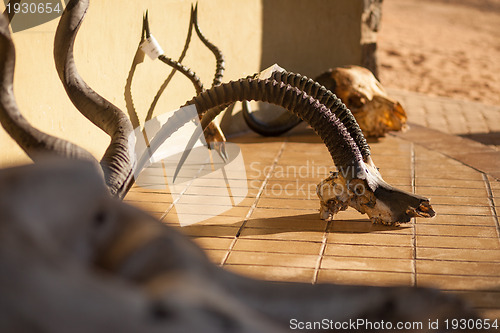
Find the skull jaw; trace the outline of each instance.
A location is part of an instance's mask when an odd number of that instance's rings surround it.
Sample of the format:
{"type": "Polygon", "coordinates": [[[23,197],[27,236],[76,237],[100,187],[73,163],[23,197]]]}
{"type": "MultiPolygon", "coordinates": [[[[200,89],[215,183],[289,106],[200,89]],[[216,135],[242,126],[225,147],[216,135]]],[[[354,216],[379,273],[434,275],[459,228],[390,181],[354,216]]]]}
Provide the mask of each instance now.
{"type": "Polygon", "coordinates": [[[339,173],[334,173],[317,185],[317,194],[320,200],[320,218],[326,220],[332,220],[334,215],[341,211],[345,210],[350,206],[362,213],[368,215],[373,224],[396,225],[409,222],[412,217],[433,217],[435,213],[430,204],[428,199],[420,196],[396,189],[392,187],[384,181],[376,174],[374,178],[378,181],[375,185],[375,190],[372,190],[366,181],[362,179],[356,179],[348,180],[339,173]]]}

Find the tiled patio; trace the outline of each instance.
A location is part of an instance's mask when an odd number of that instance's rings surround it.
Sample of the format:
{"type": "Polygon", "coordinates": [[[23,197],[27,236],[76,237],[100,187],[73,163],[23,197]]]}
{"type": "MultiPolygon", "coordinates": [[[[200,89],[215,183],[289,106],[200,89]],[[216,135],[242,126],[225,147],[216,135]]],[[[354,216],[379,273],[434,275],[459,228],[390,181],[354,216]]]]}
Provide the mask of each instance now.
{"type": "MultiPolygon", "coordinates": [[[[374,160],[387,182],[400,188],[430,197],[437,216],[432,219],[413,219],[411,223],[395,227],[372,225],[366,216],[352,209],[342,212],[331,222],[320,221],[318,212],[319,202],[315,193],[316,184],[327,176],[333,165],[325,146],[311,130],[301,126],[285,137],[264,138],[251,134],[232,139],[240,148],[246,171],[241,178],[237,173],[227,176],[240,179],[232,187],[247,185],[248,193],[238,198],[241,202],[220,215],[195,224],[180,228],[172,196],[167,191],[136,187],[128,194],[126,201],[143,208],[166,223],[177,226],[197,242],[214,262],[234,271],[256,278],[317,283],[329,282],[355,284],[433,286],[466,298],[488,318],[500,318],[500,268],[499,215],[500,182],[479,167],[469,165],[420,142],[413,142],[411,138],[418,137],[419,126],[408,136],[389,136],[377,142],[370,143],[374,160]]],[[[195,215],[209,211],[209,205],[193,205],[191,213],[195,215]]],[[[197,190],[217,197],[220,185],[197,190]]],[[[180,194],[188,197],[194,193],[188,190],[180,194]]],[[[411,105],[406,105],[408,113],[412,112],[411,105]]],[[[489,155],[489,160],[499,155],[489,155]]]]}

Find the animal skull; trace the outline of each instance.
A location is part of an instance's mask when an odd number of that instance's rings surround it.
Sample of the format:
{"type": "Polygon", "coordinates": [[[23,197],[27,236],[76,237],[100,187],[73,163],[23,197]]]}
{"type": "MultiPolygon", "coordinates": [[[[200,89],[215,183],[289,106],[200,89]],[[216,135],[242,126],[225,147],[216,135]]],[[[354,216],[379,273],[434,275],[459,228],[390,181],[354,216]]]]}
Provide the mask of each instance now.
{"type": "MultiPolygon", "coordinates": [[[[311,125],[326,145],[338,170],[354,172],[346,180],[351,184],[358,179],[372,195],[363,197],[358,195],[338,200],[325,199],[320,196],[324,215],[336,213],[338,204],[343,208],[347,204],[370,216],[374,222],[393,224],[408,221],[411,216],[434,217],[428,199],[395,189],[383,181],[370,159],[370,151],[362,132],[352,113],[332,92],[313,80],[275,67],[267,78],[253,77],[216,85],[217,77],[212,88],[201,92],[185,104],[194,104],[202,120],[202,127],[211,130],[207,125],[228,105],[237,101],[252,100],[263,101],[281,106],[311,125]],[[372,171],[367,170],[366,163],[372,165],[372,171]]],[[[123,112],[93,91],[81,78],[76,69],[73,57],[73,46],[77,32],[88,8],[88,0],[72,0],[63,13],[55,36],[54,53],[56,68],[68,95],[78,109],[90,120],[109,134],[113,138],[100,163],[101,173],[111,193],[121,199],[134,183],[134,168],[142,163],[136,163],[130,139],[133,128],[131,122],[123,112]],[[112,108],[113,112],[103,112],[112,108]]],[[[23,117],[16,105],[13,90],[13,77],[15,62],[15,50],[6,19],[0,17],[0,55],[6,61],[0,62],[0,77],[6,88],[0,91],[0,123],[28,154],[37,161],[40,151],[75,159],[89,159],[97,166],[96,161],[91,154],[79,147],[41,132],[29,124],[23,117]]],[[[223,147],[218,151],[223,155],[223,147]]]]}
{"type": "Polygon", "coordinates": [[[369,162],[365,164],[365,171],[360,178],[346,179],[341,169],[341,172],[335,172],[329,177],[319,183],[317,187],[317,194],[320,200],[320,218],[327,220],[332,220],[335,214],[346,209],[350,206],[354,208],[363,214],[367,214],[373,223],[377,223],[389,225],[396,225],[409,222],[414,217],[423,217],[428,218],[436,216],[428,198],[406,192],[393,187],[385,182],[370,158],[369,162]]]}
{"type": "Polygon", "coordinates": [[[305,322],[327,319],[340,322],[361,318],[371,321],[418,321],[437,320],[441,323],[447,318],[476,318],[475,314],[458,299],[430,289],[406,287],[380,287],[274,282],[249,279],[227,271],[211,263],[201,249],[185,236],[142,212],[111,197],[92,164],[66,160],[49,160],[35,164],[0,171],[0,295],[0,332],[7,332],[97,332],[196,332],[273,333],[289,331],[292,317],[305,322]]]}
{"type": "Polygon", "coordinates": [[[400,103],[389,97],[382,85],[368,69],[358,66],[347,66],[332,69],[320,75],[316,80],[337,95],[352,112],[360,126],[365,136],[372,137],[381,137],[390,131],[396,131],[405,130],[407,127],[406,123],[407,119],[406,113],[400,103]]]}

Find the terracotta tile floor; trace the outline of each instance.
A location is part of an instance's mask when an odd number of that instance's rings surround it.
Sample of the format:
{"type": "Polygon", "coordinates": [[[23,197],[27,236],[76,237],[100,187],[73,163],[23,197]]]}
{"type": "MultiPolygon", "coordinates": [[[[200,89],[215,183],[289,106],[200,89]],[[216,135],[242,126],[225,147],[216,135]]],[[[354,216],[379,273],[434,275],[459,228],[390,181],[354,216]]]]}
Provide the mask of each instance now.
{"type": "Polygon", "coordinates": [[[424,94],[393,89],[388,89],[389,94],[403,105],[407,111],[410,122],[438,130],[443,132],[457,135],[471,139],[489,146],[500,151],[500,106],[494,105],[489,105],[476,102],[455,99],[444,97],[431,96],[424,94]]]}
{"type": "MultiPolygon", "coordinates": [[[[373,157],[385,179],[392,184],[409,191],[429,197],[438,215],[432,219],[415,219],[410,223],[396,227],[372,225],[366,216],[352,209],[339,213],[333,222],[326,222],[319,219],[318,209],[319,203],[315,193],[316,184],[327,175],[333,166],[327,150],[314,133],[303,127],[287,137],[263,138],[251,134],[231,140],[241,149],[246,171],[235,186],[248,186],[248,193],[239,204],[219,215],[198,223],[180,228],[204,249],[214,262],[228,269],[250,276],[263,279],[320,283],[328,282],[354,284],[432,286],[460,296],[468,300],[488,318],[500,318],[500,266],[499,215],[500,182],[464,164],[439,153],[394,136],[390,136],[371,144],[373,157]]],[[[180,226],[169,190],[156,190],[135,186],[125,200],[142,208],[171,225],[180,226]]],[[[207,205],[193,203],[191,212],[194,216],[210,209],[207,205]]],[[[204,192],[218,196],[217,184],[204,192]]],[[[191,192],[185,191],[184,196],[192,195],[201,189],[191,192]]]]}

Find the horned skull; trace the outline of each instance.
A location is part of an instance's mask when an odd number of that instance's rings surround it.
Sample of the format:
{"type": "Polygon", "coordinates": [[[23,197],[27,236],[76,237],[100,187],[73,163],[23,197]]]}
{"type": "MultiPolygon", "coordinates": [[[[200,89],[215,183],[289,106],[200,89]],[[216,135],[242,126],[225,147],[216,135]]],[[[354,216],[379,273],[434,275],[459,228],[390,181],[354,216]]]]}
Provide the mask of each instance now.
{"type": "MultiPolygon", "coordinates": [[[[434,213],[427,198],[394,189],[382,179],[370,156],[370,150],[361,129],[351,111],[329,90],[317,82],[295,73],[288,72],[278,66],[263,77],[259,75],[221,84],[216,84],[208,90],[202,91],[185,105],[195,105],[203,129],[211,130],[208,126],[225,107],[237,101],[254,100],[274,104],[286,109],[302,120],[308,122],[324,142],[338,170],[345,172],[344,179],[334,177],[325,181],[336,189],[336,184],[362,184],[367,191],[365,195],[347,191],[348,195],[334,198],[320,196],[323,217],[328,216],[349,205],[366,214],[376,223],[394,224],[408,222],[412,216],[433,217],[434,213]]],[[[6,19],[0,17],[0,55],[5,61],[0,61],[0,75],[4,88],[0,92],[0,123],[34,161],[38,161],[42,152],[61,157],[90,161],[99,170],[111,194],[122,199],[134,182],[134,171],[141,170],[143,156],[136,161],[130,138],[133,131],[132,123],[123,112],[92,90],[77,73],[73,56],[73,46],[78,29],[88,8],[88,0],[72,0],[61,17],[54,41],[54,55],[57,71],[70,99],[86,117],[110,135],[112,140],[99,164],[89,152],[82,148],[64,140],[43,133],[29,124],[18,109],[13,91],[13,77],[15,62],[15,50],[6,19]]],[[[179,127],[172,128],[165,126],[165,133],[151,141],[151,153],[158,145],[154,143],[164,140],[179,127]]],[[[178,123],[190,122],[192,117],[186,114],[178,123]]]]}
{"type": "Polygon", "coordinates": [[[276,282],[251,279],[231,272],[213,264],[195,243],[177,230],[118,200],[112,198],[93,164],[69,160],[43,159],[36,164],[0,170],[0,279],[0,328],[1,332],[67,332],[205,332],[264,333],[289,332],[292,317],[312,323],[327,318],[337,323],[362,318],[372,321],[402,322],[436,320],[442,323],[446,317],[477,318],[477,314],[459,299],[430,289],[407,287],[382,287],[276,282]]]}
{"type": "Polygon", "coordinates": [[[372,137],[381,137],[390,131],[396,131],[405,130],[407,127],[406,123],[407,119],[406,113],[400,103],[389,97],[382,85],[368,69],[358,66],[347,66],[331,69],[317,77],[316,81],[320,83],[336,94],[353,113],[365,136],[372,137]]]}

